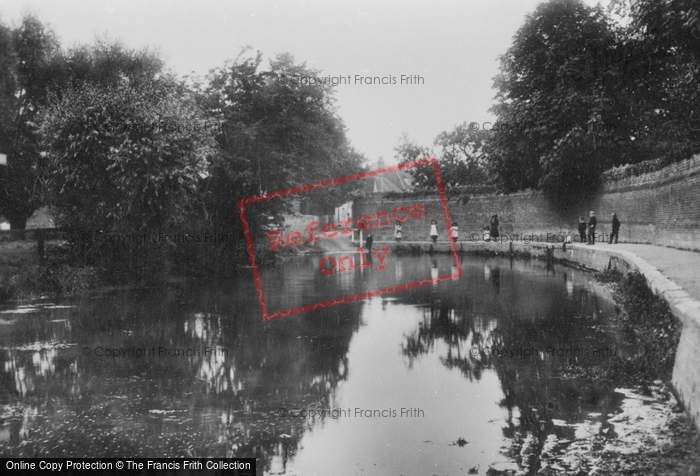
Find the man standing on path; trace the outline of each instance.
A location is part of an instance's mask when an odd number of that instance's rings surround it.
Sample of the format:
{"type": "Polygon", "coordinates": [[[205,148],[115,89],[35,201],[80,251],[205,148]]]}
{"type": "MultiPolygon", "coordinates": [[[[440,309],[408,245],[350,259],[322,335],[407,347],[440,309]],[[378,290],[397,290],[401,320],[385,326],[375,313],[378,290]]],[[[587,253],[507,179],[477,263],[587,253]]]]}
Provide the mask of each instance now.
{"type": "Polygon", "coordinates": [[[371,251],[372,248],[373,238],[371,234],[368,234],[367,239],[366,237],[365,248],[369,251],[371,251]]]}
{"type": "Polygon", "coordinates": [[[595,234],[596,230],[597,220],[595,216],[595,212],[591,210],[590,215],[590,217],[588,225],[589,229],[588,238],[588,245],[594,245],[595,243],[595,234]]]}
{"type": "Polygon", "coordinates": [[[580,241],[581,244],[587,243],[587,239],[586,232],[587,225],[585,221],[583,216],[580,216],[579,219],[578,229],[579,233],[580,241]]]}
{"type": "Polygon", "coordinates": [[[615,213],[612,213],[612,231],[610,235],[610,237],[609,244],[613,244],[613,236],[615,239],[614,244],[618,244],[619,229],[621,224],[615,213]]]}

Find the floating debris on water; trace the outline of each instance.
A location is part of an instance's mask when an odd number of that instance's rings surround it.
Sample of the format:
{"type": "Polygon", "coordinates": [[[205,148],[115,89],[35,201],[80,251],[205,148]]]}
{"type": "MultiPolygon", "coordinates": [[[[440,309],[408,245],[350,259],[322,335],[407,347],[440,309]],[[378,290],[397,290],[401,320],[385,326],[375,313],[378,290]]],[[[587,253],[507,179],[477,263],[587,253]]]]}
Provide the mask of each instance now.
{"type": "Polygon", "coordinates": [[[37,351],[51,349],[65,349],[74,347],[79,344],[74,343],[70,343],[58,341],[39,341],[41,342],[36,342],[19,346],[7,347],[3,347],[4,350],[32,351],[37,351]]]}
{"type": "Polygon", "coordinates": [[[7,310],[0,311],[0,314],[24,314],[35,313],[41,311],[41,308],[33,307],[28,307],[24,308],[19,308],[7,310]]]}

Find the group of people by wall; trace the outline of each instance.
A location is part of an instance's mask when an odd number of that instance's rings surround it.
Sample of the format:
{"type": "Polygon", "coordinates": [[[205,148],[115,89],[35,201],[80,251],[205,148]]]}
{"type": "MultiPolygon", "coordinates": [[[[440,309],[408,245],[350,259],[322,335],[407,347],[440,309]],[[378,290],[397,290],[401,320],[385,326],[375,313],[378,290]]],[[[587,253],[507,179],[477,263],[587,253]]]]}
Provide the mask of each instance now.
{"type": "MultiPolygon", "coordinates": [[[[484,228],[484,240],[487,241],[495,240],[500,236],[499,231],[499,226],[498,215],[492,215],[490,225],[484,228]]],[[[431,223],[429,234],[432,243],[436,243],[439,236],[436,220],[432,220],[431,223]]],[[[454,221],[449,231],[449,238],[454,241],[458,241],[459,236],[458,223],[454,221]]],[[[401,242],[403,238],[403,234],[401,222],[397,220],[395,226],[395,238],[396,242],[401,242]]]]}
{"type": "MultiPolygon", "coordinates": [[[[578,233],[579,231],[580,242],[589,245],[595,245],[597,224],[597,218],[594,211],[591,211],[588,222],[585,221],[583,216],[579,216],[578,233]]],[[[483,230],[483,238],[485,242],[497,241],[500,236],[499,227],[500,223],[497,214],[493,214],[489,225],[485,226],[483,230]]],[[[612,212],[612,225],[609,240],[609,244],[617,244],[619,237],[619,231],[621,223],[616,214],[612,212]]],[[[436,220],[432,220],[430,225],[429,236],[432,243],[437,243],[439,236],[437,222],[436,220]]],[[[397,243],[402,241],[403,237],[402,223],[397,220],[395,224],[395,231],[394,235],[397,243]]],[[[450,239],[456,242],[459,238],[458,223],[454,222],[451,227],[448,234],[450,239]]],[[[571,243],[572,241],[570,234],[565,241],[571,243]]],[[[371,235],[366,238],[371,239],[371,235]]],[[[369,245],[371,248],[371,241],[369,245]]]]}
{"type": "MultiPolygon", "coordinates": [[[[583,216],[579,217],[578,231],[579,231],[580,242],[589,245],[594,245],[596,237],[597,219],[594,211],[591,211],[588,223],[585,222],[583,216]]],[[[616,213],[612,213],[612,225],[609,240],[609,244],[617,244],[619,237],[619,231],[621,223],[617,217],[616,213]]]]}
{"type": "MultiPolygon", "coordinates": [[[[437,243],[437,240],[439,236],[437,228],[437,220],[432,220],[430,229],[429,236],[433,243],[437,243]]],[[[397,220],[395,226],[395,239],[397,243],[402,241],[403,235],[401,222],[397,220]]],[[[450,228],[449,235],[452,240],[456,242],[459,236],[458,227],[458,223],[454,222],[450,228]]]]}

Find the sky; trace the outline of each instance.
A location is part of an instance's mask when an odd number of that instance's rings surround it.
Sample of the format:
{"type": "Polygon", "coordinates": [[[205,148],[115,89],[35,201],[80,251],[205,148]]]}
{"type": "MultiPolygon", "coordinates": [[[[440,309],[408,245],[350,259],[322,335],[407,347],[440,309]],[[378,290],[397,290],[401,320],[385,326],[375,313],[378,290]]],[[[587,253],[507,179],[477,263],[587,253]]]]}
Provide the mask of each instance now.
{"type": "Polygon", "coordinates": [[[437,135],[464,122],[484,123],[496,119],[489,111],[494,101],[493,78],[498,72],[498,56],[506,51],[527,13],[532,13],[541,0],[447,0],[441,1],[393,0],[325,1],[289,0],[0,0],[0,22],[17,27],[24,13],[34,13],[54,30],[64,47],[93,42],[98,36],[118,39],[131,48],[149,47],[158,50],[169,67],[179,75],[205,75],[208,71],[236,58],[245,47],[261,51],[267,62],[276,55],[287,52],[325,76],[346,78],[335,90],[338,113],[345,123],[350,143],[372,163],[382,156],[387,164],[396,163],[394,150],[403,134],[421,145],[431,145],[437,135]],[[386,84],[367,84],[366,77],[383,79],[386,84]],[[401,75],[414,81],[401,84],[401,75]]]}

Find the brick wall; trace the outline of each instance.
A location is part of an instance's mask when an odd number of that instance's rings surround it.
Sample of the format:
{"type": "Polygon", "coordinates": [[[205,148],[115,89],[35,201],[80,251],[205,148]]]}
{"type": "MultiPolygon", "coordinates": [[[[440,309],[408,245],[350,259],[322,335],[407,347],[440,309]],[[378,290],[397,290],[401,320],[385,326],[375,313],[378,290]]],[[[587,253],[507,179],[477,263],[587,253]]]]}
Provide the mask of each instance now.
{"type": "MultiPolygon", "coordinates": [[[[507,195],[474,196],[465,202],[450,199],[448,207],[452,220],[459,223],[460,239],[467,239],[473,233],[481,233],[493,213],[499,215],[501,233],[517,234],[553,235],[570,230],[573,235],[577,235],[578,216],[583,215],[587,222],[589,211],[594,210],[598,218],[598,233],[609,233],[611,228],[611,213],[615,211],[622,223],[619,236],[622,241],[653,244],[700,251],[700,154],[692,158],[650,173],[606,183],[597,191],[592,191],[590,197],[582,197],[578,203],[556,206],[540,192],[523,192],[507,195]]],[[[417,202],[425,205],[427,214],[423,219],[407,219],[403,224],[404,241],[423,241],[428,239],[430,220],[437,219],[441,241],[447,238],[440,202],[437,197],[388,199],[378,194],[370,198],[354,202],[353,217],[413,204],[417,202]]],[[[393,240],[393,227],[382,227],[371,230],[375,240],[393,240]]]]}

